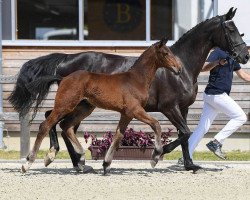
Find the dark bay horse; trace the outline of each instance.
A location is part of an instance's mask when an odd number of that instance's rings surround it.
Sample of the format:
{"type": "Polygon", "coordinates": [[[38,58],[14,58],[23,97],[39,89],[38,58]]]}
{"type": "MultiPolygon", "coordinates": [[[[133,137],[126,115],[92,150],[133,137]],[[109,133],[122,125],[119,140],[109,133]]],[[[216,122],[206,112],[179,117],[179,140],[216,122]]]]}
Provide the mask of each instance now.
{"type": "MultiPolygon", "coordinates": [[[[133,118],[150,125],[155,133],[155,147],[152,156],[151,164],[154,167],[158,161],[163,150],[161,142],[161,128],[158,121],[146,113],[144,109],[149,96],[148,92],[156,72],[158,68],[162,67],[170,70],[178,74],[180,73],[180,65],[177,58],[173,55],[171,51],[166,45],[167,39],[163,39],[146,49],[130,69],[126,72],[109,75],[97,73],[88,72],[84,70],[80,70],[73,73],[62,79],[57,91],[55,101],[54,107],[51,113],[45,121],[41,123],[35,143],[27,158],[28,163],[22,166],[22,171],[25,173],[34,161],[42,141],[49,132],[51,128],[67,115],[73,111],[82,100],[87,99],[93,106],[105,109],[116,111],[122,114],[111,145],[108,150],[103,165],[105,175],[112,161],[114,153],[119,147],[119,145],[127,126],[133,118]]],[[[85,152],[77,138],[71,127],[77,124],[65,124],[64,128],[66,136],[69,138],[76,152],[81,155],[79,166],[81,167],[80,163],[85,163],[85,152]]],[[[36,84],[40,87],[47,82],[58,81],[58,77],[44,77],[45,81],[33,82],[34,88],[36,84]]]]}
{"type": "MultiPolygon", "coordinates": [[[[175,76],[172,72],[162,69],[158,70],[149,92],[149,98],[145,110],[148,112],[162,112],[179,131],[179,138],[168,145],[163,147],[164,154],[170,152],[181,143],[185,162],[185,170],[198,169],[193,163],[189,156],[187,139],[189,138],[190,132],[186,120],[189,106],[195,101],[198,87],[197,78],[209,52],[212,48],[217,46],[224,50],[229,52],[239,62],[244,64],[248,61],[249,55],[247,48],[240,35],[237,28],[232,20],[236,11],[231,8],[227,14],[214,17],[199,24],[182,36],[175,44],[170,47],[171,51],[179,58],[183,68],[180,76],[175,76]]],[[[136,60],[136,57],[127,57],[115,55],[93,52],[82,53],[69,55],[65,54],[53,54],[41,57],[31,60],[24,64],[20,71],[17,81],[16,86],[9,99],[15,109],[19,112],[21,116],[26,114],[31,108],[32,103],[35,103],[35,111],[38,109],[40,104],[45,97],[49,90],[49,86],[36,91],[31,88],[27,89],[27,85],[32,85],[32,81],[36,80],[43,76],[52,75],[66,76],[75,71],[81,69],[93,72],[112,74],[128,70],[136,60]]],[[[95,108],[90,103],[84,100],[78,106],[73,113],[64,119],[62,123],[71,123],[71,121],[78,121],[88,115],[95,108]]],[[[49,158],[45,160],[53,161],[55,155],[59,150],[59,146],[55,129],[50,133],[51,143],[49,158]]],[[[74,150],[71,143],[65,136],[65,130],[63,130],[62,135],[66,142],[74,167],[80,161],[80,157],[74,150]]],[[[76,131],[78,127],[77,124],[73,129],[76,131]]],[[[48,116],[49,112],[45,114],[48,116]]]]}

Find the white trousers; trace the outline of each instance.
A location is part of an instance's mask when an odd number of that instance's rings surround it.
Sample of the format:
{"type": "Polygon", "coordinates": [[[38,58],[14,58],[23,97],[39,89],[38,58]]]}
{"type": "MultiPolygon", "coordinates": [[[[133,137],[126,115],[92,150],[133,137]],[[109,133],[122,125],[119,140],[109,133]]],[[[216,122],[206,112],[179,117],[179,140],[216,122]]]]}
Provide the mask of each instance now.
{"type": "Polygon", "coordinates": [[[239,105],[229,96],[225,93],[218,95],[208,95],[204,93],[203,96],[204,104],[200,120],[192,135],[190,136],[189,141],[189,153],[191,158],[194,151],[198,144],[206,133],[207,133],[210,127],[218,113],[223,113],[228,116],[230,120],[222,130],[217,134],[216,134],[214,138],[222,144],[223,144],[224,140],[228,137],[247,121],[247,117],[246,115],[239,105]]]}

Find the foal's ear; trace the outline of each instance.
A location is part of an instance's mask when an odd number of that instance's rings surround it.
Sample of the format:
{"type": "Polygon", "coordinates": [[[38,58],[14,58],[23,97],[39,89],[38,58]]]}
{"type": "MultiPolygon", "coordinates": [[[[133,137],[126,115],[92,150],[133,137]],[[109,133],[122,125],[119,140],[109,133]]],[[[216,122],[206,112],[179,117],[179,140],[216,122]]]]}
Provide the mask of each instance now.
{"type": "Polygon", "coordinates": [[[232,6],[226,15],[226,20],[231,20],[234,16],[236,12],[237,8],[234,10],[232,9],[234,9],[232,6]]]}
{"type": "Polygon", "coordinates": [[[167,42],[169,38],[167,37],[165,37],[161,39],[159,43],[159,48],[160,48],[165,45],[166,45],[167,42]]]}

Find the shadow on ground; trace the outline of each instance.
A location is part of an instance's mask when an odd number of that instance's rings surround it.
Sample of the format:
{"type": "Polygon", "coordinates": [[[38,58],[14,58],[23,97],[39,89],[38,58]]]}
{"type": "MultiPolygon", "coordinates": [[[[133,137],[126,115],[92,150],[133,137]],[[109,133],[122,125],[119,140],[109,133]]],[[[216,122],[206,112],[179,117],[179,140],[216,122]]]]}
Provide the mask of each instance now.
{"type": "MultiPolygon", "coordinates": [[[[187,172],[182,165],[172,165],[165,168],[147,168],[149,169],[141,168],[111,168],[110,173],[107,175],[127,175],[136,174],[144,176],[150,176],[150,174],[157,173],[161,174],[178,173],[194,173],[191,171],[187,172]]],[[[87,166],[88,170],[85,171],[85,173],[81,172],[82,171],[78,172],[73,168],[43,168],[33,169],[31,168],[28,172],[23,175],[27,176],[36,176],[46,174],[70,175],[79,175],[90,174],[103,175],[103,169],[94,169],[90,166],[87,166]]],[[[203,168],[195,173],[217,172],[223,171],[224,168],[221,165],[220,168],[212,168],[214,167],[208,168],[203,168]]],[[[22,174],[20,169],[21,169],[21,165],[20,168],[6,168],[0,169],[5,173],[18,173],[22,174]]]]}

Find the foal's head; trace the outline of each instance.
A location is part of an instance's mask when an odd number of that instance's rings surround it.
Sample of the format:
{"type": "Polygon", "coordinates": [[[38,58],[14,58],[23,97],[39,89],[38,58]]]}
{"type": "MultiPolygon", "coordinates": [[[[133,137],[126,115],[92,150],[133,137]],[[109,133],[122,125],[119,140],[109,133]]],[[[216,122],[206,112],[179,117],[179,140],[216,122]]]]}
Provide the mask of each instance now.
{"type": "Polygon", "coordinates": [[[163,67],[168,69],[176,74],[180,74],[181,68],[180,61],[179,63],[178,59],[166,45],[166,44],[168,40],[167,38],[163,38],[158,42],[153,45],[153,48],[154,46],[157,61],[156,65],[160,67],[163,67]]]}

